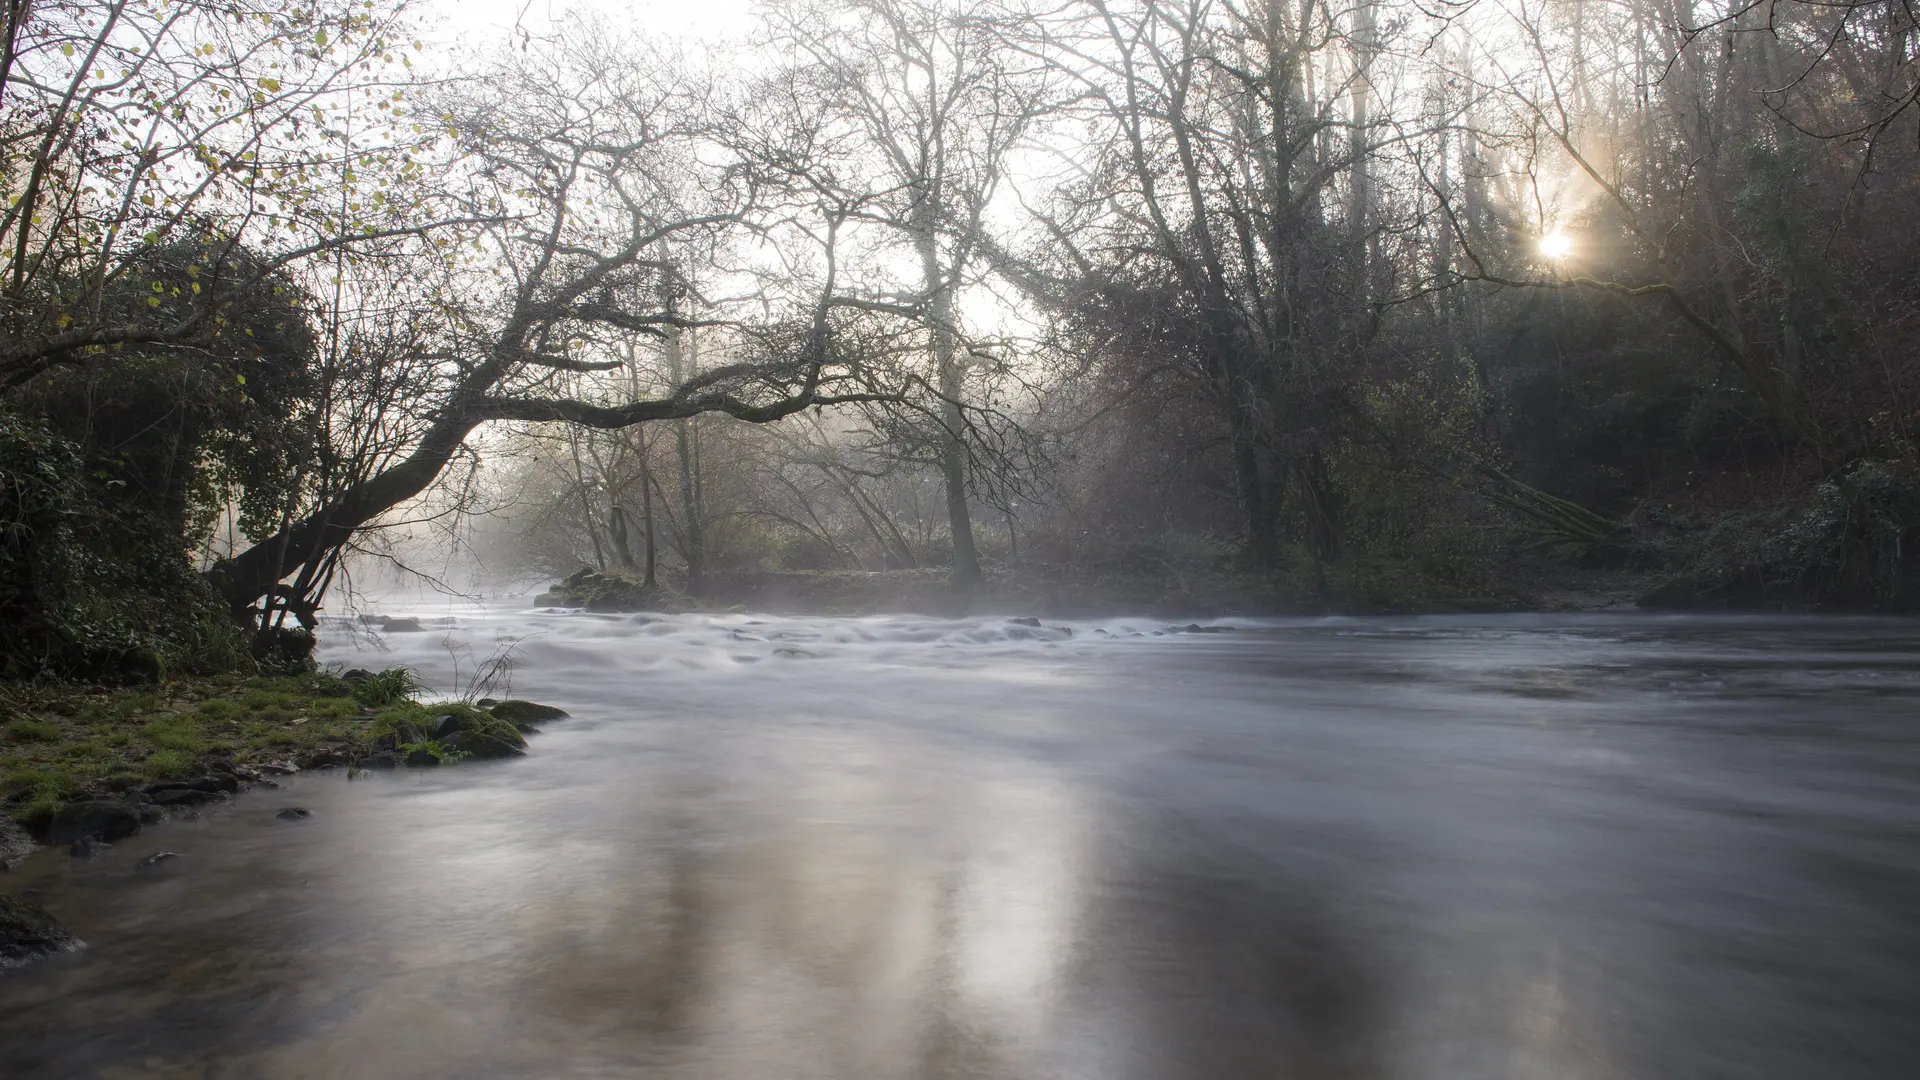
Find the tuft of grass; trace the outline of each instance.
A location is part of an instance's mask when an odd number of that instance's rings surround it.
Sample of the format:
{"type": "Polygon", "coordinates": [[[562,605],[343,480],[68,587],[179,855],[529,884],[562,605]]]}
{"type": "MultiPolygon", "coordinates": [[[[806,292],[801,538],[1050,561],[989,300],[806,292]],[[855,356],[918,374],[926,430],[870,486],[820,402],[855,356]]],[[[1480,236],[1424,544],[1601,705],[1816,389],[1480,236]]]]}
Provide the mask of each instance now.
{"type": "Polygon", "coordinates": [[[48,722],[36,719],[23,717],[10,721],[6,726],[5,732],[7,737],[17,742],[50,742],[60,739],[63,733],[58,726],[48,722]]]}
{"type": "Polygon", "coordinates": [[[404,668],[388,668],[354,682],[354,695],[364,705],[374,709],[409,701],[422,687],[412,670],[404,668]]]}
{"type": "Polygon", "coordinates": [[[148,743],[162,750],[169,750],[196,755],[205,753],[210,747],[203,728],[195,717],[182,714],[162,714],[151,719],[141,728],[141,736],[148,743]]]}
{"type": "Polygon", "coordinates": [[[141,764],[142,773],[155,780],[178,779],[193,774],[197,761],[197,754],[175,749],[162,749],[150,754],[141,764]]]}
{"type": "Polygon", "coordinates": [[[243,715],[245,710],[240,704],[228,699],[213,699],[198,703],[195,712],[211,721],[228,721],[236,719],[243,715]]]}

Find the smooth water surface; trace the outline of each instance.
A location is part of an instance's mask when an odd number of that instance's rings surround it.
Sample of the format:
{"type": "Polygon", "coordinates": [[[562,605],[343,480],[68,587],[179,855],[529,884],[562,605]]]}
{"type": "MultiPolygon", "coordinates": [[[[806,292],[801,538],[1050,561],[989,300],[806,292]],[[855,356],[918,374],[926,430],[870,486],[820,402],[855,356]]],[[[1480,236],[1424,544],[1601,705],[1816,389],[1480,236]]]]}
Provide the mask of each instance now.
{"type": "Polygon", "coordinates": [[[518,761],[368,776],[304,775],[195,822],[160,825],[90,862],[44,851],[0,884],[33,889],[91,948],[0,976],[0,1077],[51,1077],[1270,1078],[1781,1080],[1920,1077],[1920,623],[1540,617],[1243,624],[1235,633],[1154,635],[1145,620],[1031,629],[997,619],[670,617],[467,611],[376,644],[334,631],[325,658],[363,666],[416,665],[447,690],[503,642],[517,641],[514,693],[571,709],[518,761]],[[154,869],[134,863],[161,848],[186,854],[154,869]],[[305,823],[273,818],[287,804],[315,812],[305,823]]]}

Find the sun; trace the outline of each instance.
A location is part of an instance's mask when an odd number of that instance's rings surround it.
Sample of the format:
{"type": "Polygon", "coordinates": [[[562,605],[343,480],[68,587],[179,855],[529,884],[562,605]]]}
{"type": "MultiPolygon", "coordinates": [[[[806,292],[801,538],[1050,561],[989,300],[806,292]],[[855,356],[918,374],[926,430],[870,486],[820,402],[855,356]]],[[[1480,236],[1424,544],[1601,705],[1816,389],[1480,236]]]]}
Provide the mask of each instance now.
{"type": "Polygon", "coordinates": [[[1548,260],[1557,261],[1567,258],[1573,253],[1574,245],[1573,238],[1563,231],[1556,229],[1541,236],[1537,243],[1539,253],[1548,260]]]}

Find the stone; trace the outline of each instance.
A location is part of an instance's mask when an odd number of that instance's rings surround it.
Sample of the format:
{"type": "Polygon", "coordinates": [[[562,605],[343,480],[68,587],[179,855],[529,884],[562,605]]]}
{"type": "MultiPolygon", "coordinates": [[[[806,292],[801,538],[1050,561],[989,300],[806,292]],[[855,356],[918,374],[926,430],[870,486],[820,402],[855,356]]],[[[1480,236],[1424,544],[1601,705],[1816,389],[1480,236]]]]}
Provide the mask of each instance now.
{"type": "Polygon", "coordinates": [[[291,761],[285,762],[266,762],[254,766],[257,772],[267,775],[290,775],[299,771],[299,767],[291,761]]]}
{"type": "Polygon", "coordinates": [[[323,751],[313,755],[306,760],[303,767],[307,769],[322,769],[349,765],[352,760],[345,755],[336,751],[323,751]]]}
{"type": "Polygon", "coordinates": [[[417,748],[408,753],[405,762],[408,766],[423,767],[437,766],[441,764],[439,756],[425,748],[417,748]]]}
{"type": "Polygon", "coordinates": [[[181,853],[169,851],[158,851],[139,861],[136,865],[142,868],[150,868],[179,857],[181,853]]]}
{"type": "Polygon", "coordinates": [[[1039,619],[1034,617],[1021,617],[1008,620],[1010,624],[1034,628],[1038,628],[1042,625],[1039,619]]]}
{"type": "Polygon", "coordinates": [[[120,794],[122,800],[136,807],[148,805],[153,801],[150,793],[139,790],[129,790],[120,794]]]}
{"type": "Polygon", "coordinates": [[[409,632],[419,632],[425,629],[418,618],[403,618],[387,617],[383,622],[381,627],[384,631],[392,633],[409,632]]]}
{"type": "Polygon", "coordinates": [[[446,749],[460,752],[479,759],[486,759],[524,755],[524,750],[497,735],[476,731],[461,731],[450,734],[442,743],[446,749]]]}
{"type": "Polygon", "coordinates": [[[172,817],[176,820],[189,821],[199,820],[201,816],[198,811],[190,807],[174,807],[170,809],[172,817]]]}
{"type": "Polygon", "coordinates": [[[165,819],[166,815],[165,809],[159,806],[150,804],[140,806],[138,812],[140,820],[143,824],[155,824],[165,819]]]}
{"type": "Polygon", "coordinates": [[[37,904],[12,895],[0,894],[0,968],[15,967],[51,954],[77,950],[83,944],[48,912],[37,904]]]}
{"type": "Polygon", "coordinates": [[[48,827],[47,838],[48,843],[59,844],[94,836],[108,841],[117,840],[137,833],[142,825],[137,809],[119,801],[86,800],[65,804],[54,815],[48,827]]]}
{"type": "Polygon", "coordinates": [[[510,699],[494,703],[488,710],[495,717],[516,725],[536,723],[542,721],[566,718],[569,714],[558,708],[524,700],[510,699]]]}
{"type": "Polygon", "coordinates": [[[398,744],[412,745],[424,742],[427,737],[421,730],[410,723],[402,722],[395,726],[394,736],[398,744]]]}
{"type": "Polygon", "coordinates": [[[197,788],[182,787],[161,791],[153,796],[155,804],[163,807],[198,806],[226,798],[226,793],[205,791],[197,788]]]}
{"type": "Polygon", "coordinates": [[[450,714],[439,716],[428,736],[433,739],[440,740],[459,731],[464,727],[460,717],[450,714]]]}
{"type": "Polygon", "coordinates": [[[92,837],[83,837],[72,842],[69,846],[69,855],[78,858],[90,858],[102,854],[111,849],[112,845],[102,840],[92,837]]]}
{"type": "Polygon", "coordinates": [[[355,668],[345,671],[341,676],[342,680],[350,682],[363,681],[373,678],[374,673],[366,669],[355,668]]]}
{"type": "Polygon", "coordinates": [[[276,818],[283,820],[305,820],[312,817],[311,811],[301,807],[285,807],[276,812],[276,818]]]}
{"type": "Polygon", "coordinates": [[[382,769],[394,769],[399,762],[393,749],[383,749],[364,757],[357,763],[357,767],[363,770],[382,769]]]}
{"type": "Polygon", "coordinates": [[[31,853],[37,845],[29,833],[10,817],[0,813],[0,870],[31,853]]]}

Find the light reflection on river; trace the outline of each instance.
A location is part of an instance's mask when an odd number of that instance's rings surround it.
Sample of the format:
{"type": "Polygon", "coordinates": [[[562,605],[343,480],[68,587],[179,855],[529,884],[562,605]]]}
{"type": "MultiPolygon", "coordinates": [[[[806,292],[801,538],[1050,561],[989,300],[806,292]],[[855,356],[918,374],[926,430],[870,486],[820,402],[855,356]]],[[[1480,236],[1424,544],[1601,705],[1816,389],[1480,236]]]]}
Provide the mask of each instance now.
{"type": "Polygon", "coordinates": [[[383,646],[333,633],[325,658],[358,665],[412,664],[445,690],[501,641],[519,641],[514,693],[570,708],[521,761],[367,777],[304,776],[194,823],[168,823],[85,863],[46,851],[3,881],[36,889],[91,948],[0,977],[0,1074],[9,1077],[1081,1077],[1111,1080],[1258,1077],[1340,1080],[1916,1077],[1920,1062],[1920,623],[1540,617],[1244,623],[1237,633],[1152,635],[1161,624],[1121,620],[1036,631],[1001,620],[664,618],[466,611],[383,646]],[[150,871],[133,863],[161,848],[187,854],[150,871]],[[307,823],[273,819],[292,803],[316,812],[307,823]]]}

